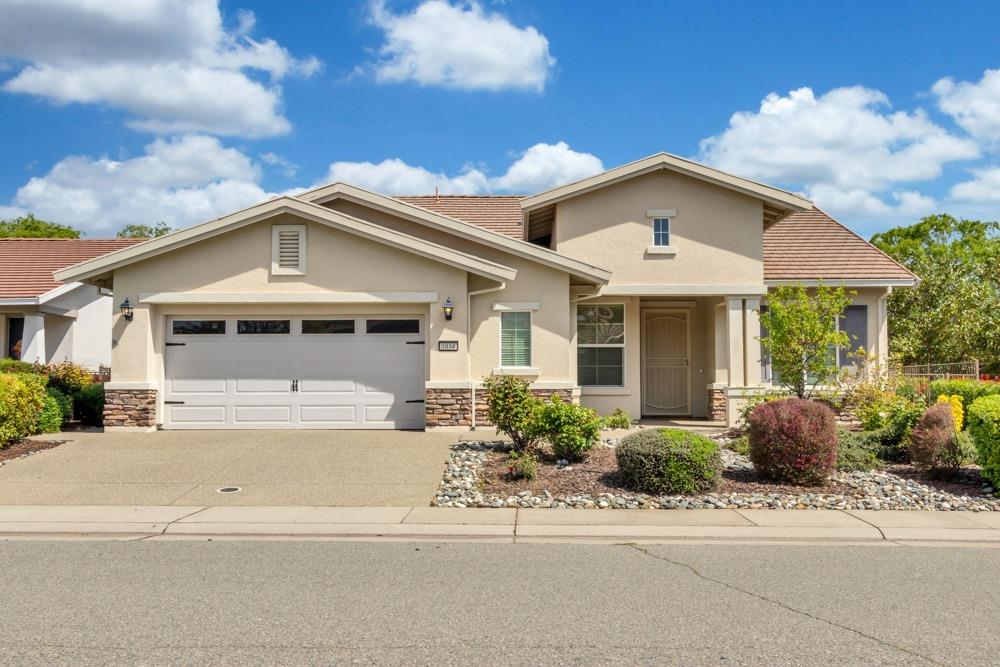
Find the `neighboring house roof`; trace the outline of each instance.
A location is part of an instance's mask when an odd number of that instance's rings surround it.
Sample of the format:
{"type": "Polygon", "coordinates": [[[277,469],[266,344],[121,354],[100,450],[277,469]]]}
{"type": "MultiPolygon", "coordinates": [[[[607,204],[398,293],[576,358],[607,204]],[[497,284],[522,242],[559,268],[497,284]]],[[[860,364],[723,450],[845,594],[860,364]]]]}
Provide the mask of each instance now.
{"type": "Polygon", "coordinates": [[[596,175],[522,199],[522,208],[527,211],[545,206],[626,180],[659,170],[670,170],[763,200],[765,219],[771,222],[790,212],[812,209],[812,203],[803,197],[778,188],[733,175],[665,152],[657,154],[608,170],[596,175]]]}
{"type": "Polygon", "coordinates": [[[53,277],[53,271],[140,243],[144,239],[37,239],[13,238],[0,240],[0,298],[36,298],[64,284],[53,277]]]}
{"type": "Polygon", "coordinates": [[[883,252],[819,209],[814,208],[808,211],[794,213],[766,228],[763,237],[764,277],[767,283],[814,281],[822,280],[861,284],[866,281],[881,285],[914,285],[917,280],[916,276],[883,252]]]}
{"type": "Polygon", "coordinates": [[[103,257],[80,263],[57,272],[58,277],[65,280],[85,280],[95,278],[121,267],[284,213],[288,213],[418,255],[451,265],[481,276],[498,281],[512,280],[516,275],[515,269],[366,221],[355,218],[326,207],[289,196],[281,196],[217,219],[180,230],[146,242],[141,247],[127,248],[103,257]]]}
{"type": "Polygon", "coordinates": [[[430,195],[428,196],[395,196],[396,199],[415,206],[468,223],[477,225],[495,232],[518,239],[523,239],[523,214],[520,201],[525,197],[518,195],[430,195]]]}

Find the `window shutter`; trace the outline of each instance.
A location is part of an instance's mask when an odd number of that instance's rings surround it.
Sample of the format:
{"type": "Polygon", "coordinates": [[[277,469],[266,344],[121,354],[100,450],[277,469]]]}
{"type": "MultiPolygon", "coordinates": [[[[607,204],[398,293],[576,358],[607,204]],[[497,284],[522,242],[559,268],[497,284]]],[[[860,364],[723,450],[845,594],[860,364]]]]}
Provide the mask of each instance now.
{"type": "Polygon", "coordinates": [[[297,275],[306,273],[306,250],[305,246],[306,234],[304,225],[274,225],[272,239],[272,273],[279,275],[284,274],[297,275]]]}

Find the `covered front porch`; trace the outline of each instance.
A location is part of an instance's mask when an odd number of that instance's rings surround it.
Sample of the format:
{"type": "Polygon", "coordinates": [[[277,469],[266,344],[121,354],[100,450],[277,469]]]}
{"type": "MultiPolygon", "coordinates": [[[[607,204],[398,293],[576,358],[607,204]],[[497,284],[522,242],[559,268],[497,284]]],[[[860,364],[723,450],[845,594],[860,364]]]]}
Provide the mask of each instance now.
{"type": "Polygon", "coordinates": [[[635,418],[654,420],[694,419],[733,424],[747,394],[761,386],[761,366],[759,313],[761,293],[724,294],[667,295],[637,294],[580,299],[576,305],[578,364],[577,369],[582,403],[606,415],[618,408],[626,410],[635,418]]]}

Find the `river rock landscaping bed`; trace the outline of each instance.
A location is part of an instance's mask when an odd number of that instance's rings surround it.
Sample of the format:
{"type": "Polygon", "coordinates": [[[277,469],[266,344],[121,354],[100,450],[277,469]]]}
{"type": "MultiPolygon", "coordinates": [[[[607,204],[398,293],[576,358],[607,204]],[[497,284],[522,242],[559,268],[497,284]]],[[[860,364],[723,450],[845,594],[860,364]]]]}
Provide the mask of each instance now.
{"type": "Polygon", "coordinates": [[[44,440],[22,439],[13,442],[4,447],[0,448],[0,466],[19,458],[23,458],[44,450],[56,447],[66,442],[65,440],[44,440]]]}
{"type": "Polygon", "coordinates": [[[506,474],[509,442],[462,442],[453,449],[439,489],[430,505],[444,507],[541,507],[602,509],[841,509],[971,511],[1000,511],[1000,501],[984,483],[975,469],[964,470],[958,477],[945,481],[927,479],[909,465],[892,465],[883,470],[837,473],[823,487],[801,487],[772,483],[758,477],[749,459],[728,449],[722,448],[723,475],[716,492],[695,496],[654,496],[631,491],[618,485],[614,449],[615,441],[609,441],[595,447],[584,462],[566,464],[541,450],[537,478],[533,480],[509,480],[506,474]]]}

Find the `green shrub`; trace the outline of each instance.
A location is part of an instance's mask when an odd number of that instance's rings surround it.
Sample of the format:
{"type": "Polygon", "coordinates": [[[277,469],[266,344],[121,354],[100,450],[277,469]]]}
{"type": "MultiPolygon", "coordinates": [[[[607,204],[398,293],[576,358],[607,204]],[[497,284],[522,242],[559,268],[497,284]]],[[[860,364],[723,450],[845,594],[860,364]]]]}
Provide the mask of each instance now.
{"type": "Polygon", "coordinates": [[[541,438],[541,434],[538,413],[543,406],[542,402],[530,392],[528,382],[521,378],[510,376],[491,376],[484,380],[483,385],[486,392],[487,408],[487,418],[499,432],[510,437],[515,450],[519,451],[533,447],[541,438]]]}
{"type": "Polygon", "coordinates": [[[46,391],[48,395],[52,397],[59,405],[62,415],[62,425],[64,425],[72,419],[73,415],[73,411],[72,400],[57,388],[53,387],[48,387],[46,391]]]}
{"type": "Polygon", "coordinates": [[[598,442],[602,423],[600,417],[592,410],[573,403],[565,402],[558,396],[553,396],[551,401],[545,404],[536,414],[539,430],[543,438],[549,442],[556,456],[561,459],[578,460],[598,442]]]}
{"type": "Polygon", "coordinates": [[[976,459],[976,449],[974,441],[971,435],[966,431],[961,431],[956,433],[954,438],[946,444],[940,454],[939,460],[942,469],[949,470],[956,470],[964,466],[974,463],[976,459]]]}
{"type": "Polygon", "coordinates": [[[68,396],[73,396],[82,389],[92,383],[92,375],[86,368],[69,362],[54,363],[48,367],[48,385],[58,389],[68,396]]]}
{"type": "Polygon", "coordinates": [[[45,398],[45,377],[32,373],[2,373],[0,377],[0,448],[12,441],[32,434],[37,431],[39,416],[44,406],[45,398]]]}
{"type": "Polygon", "coordinates": [[[632,419],[630,414],[626,411],[620,408],[616,408],[612,414],[603,418],[602,421],[605,428],[612,429],[629,429],[632,425],[632,419]]]}
{"type": "Polygon", "coordinates": [[[537,476],[538,459],[532,451],[521,451],[523,452],[512,451],[509,455],[508,475],[513,479],[534,480],[537,476]]]}
{"type": "Polygon", "coordinates": [[[63,423],[63,412],[61,404],[52,394],[46,393],[43,400],[43,406],[38,418],[36,428],[36,432],[43,433],[56,433],[60,431],[63,423]]]}
{"type": "Polygon", "coordinates": [[[1000,395],[993,395],[979,398],[970,405],[967,412],[968,430],[974,441],[977,452],[978,463],[982,468],[982,476],[988,480],[995,488],[1000,487],[1000,395]]]}
{"type": "Polygon", "coordinates": [[[869,471],[881,466],[881,462],[878,456],[878,451],[880,444],[877,440],[871,437],[871,432],[854,432],[843,429],[838,431],[837,459],[837,469],[844,472],[869,471]]]}
{"type": "Polygon", "coordinates": [[[796,484],[812,484],[824,482],[836,469],[837,459],[837,433],[834,415],[830,408],[818,402],[805,399],[790,398],[757,406],[749,416],[750,459],[759,473],[764,477],[796,484]]]}
{"type": "Polygon", "coordinates": [[[728,441],[725,446],[732,451],[733,451],[744,456],[749,456],[750,448],[748,436],[744,435],[728,441]]]}
{"type": "Polygon", "coordinates": [[[95,383],[82,388],[73,397],[73,409],[77,419],[85,426],[102,426],[105,397],[103,384],[95,383]]]}
{"type": "Polygon", "coordinates": [[[720,476],[721,458],[718,445],[706,437],[677,429],[656,429],[639,431],[623,438],[615,453],[619,469],[620,480],[627,486],[650,494],[694,494],[710,491],[716,484],[720,476]]]}
{"type": "Polygon", "coordinates": [[[32,364],[27,362],[6,358],[0,360],[0,373],[32,373],[45,374],[46,370],[44,366],[32,364]]]}
{"type": "Polygon", "coordinates": [[[1000,395],[1000,382],[984,381],[968,379],[939,379],[931,382],[928,389],[930,403],[936,402],[939,396],[944,395],[950,396],[957,395],[962,397],[962,404],[966,409],[976,400],[984,396],[1000,395]]]}

